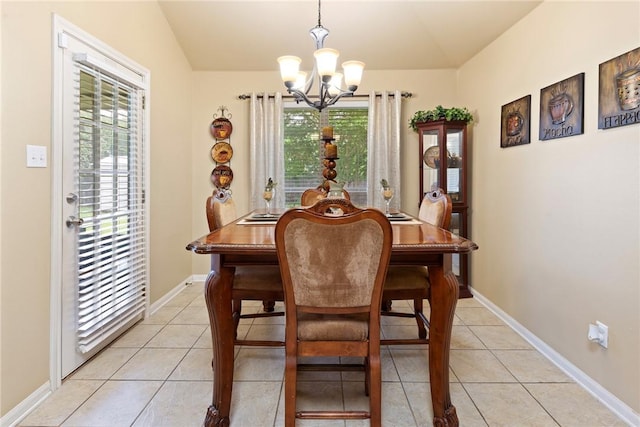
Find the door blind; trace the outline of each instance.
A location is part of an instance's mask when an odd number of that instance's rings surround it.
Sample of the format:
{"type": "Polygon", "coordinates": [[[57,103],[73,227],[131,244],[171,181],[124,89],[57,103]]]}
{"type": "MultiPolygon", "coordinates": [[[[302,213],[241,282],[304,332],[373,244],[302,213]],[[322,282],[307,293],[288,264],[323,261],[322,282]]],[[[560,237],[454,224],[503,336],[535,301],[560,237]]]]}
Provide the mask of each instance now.
{"type": "Polygon", "coordinates": [[[144,208],[143,150],[141,137],[142,97],[140,89],[96,68],[77,63],[76,88],[75,134],[77,141],[74,160],[76,185],[78,197],[78,217],[82,220],[77,237],[77,337],[79,350],[84,354],[112,337],[113,332],[145,311],[147,289],[144,208]]]}

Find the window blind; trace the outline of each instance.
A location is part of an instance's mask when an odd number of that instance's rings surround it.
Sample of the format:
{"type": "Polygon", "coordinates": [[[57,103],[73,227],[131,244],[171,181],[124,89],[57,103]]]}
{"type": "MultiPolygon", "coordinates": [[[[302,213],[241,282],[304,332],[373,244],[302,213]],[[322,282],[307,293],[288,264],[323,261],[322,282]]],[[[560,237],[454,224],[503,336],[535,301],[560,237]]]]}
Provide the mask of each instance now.
{"type": "MultiPolygon", "coordinates": [[[[285,107],[284,113],[285,193],[287,206],[298,206],[303,191],[309,188],[315,188],[323,182],[322,170],[323,172],[324,142],[320,140],[321,118],[317,110],[303,107],[285,107]]],[[[336,169],[338,173],[336,181],[347,182],[345,186],[355,204],[366,205],[367,173],[367,137],[368,107],[349,107],[344,103],[339,107],[332,106],[328,111],[328,122],[334,129],[335,142],[338,147],[338,157],[336,169]]]]}
{"type": "Polygon", "coordinates": [[[141,137],[142,91],[111,73],[76,61],[75,135],[78,140],[75,149],[74,172],[78,194],[78,216],[83,222],[77,231],[77,329],[78,349],[84,353],[98,346],[120,327],[143,313],[145,309],[147,289],[144,208],[143,150],[141,137]]]}

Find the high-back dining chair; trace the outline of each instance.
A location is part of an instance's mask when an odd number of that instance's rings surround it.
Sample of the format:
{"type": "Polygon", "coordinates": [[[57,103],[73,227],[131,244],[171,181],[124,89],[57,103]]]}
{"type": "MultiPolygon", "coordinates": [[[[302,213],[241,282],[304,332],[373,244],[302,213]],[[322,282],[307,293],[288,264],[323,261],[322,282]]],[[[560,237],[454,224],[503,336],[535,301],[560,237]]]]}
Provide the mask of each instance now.
{"type": "MultiPolygon", "coordinates": [[[[232,291],[232,312],[237,336],[237,329],[240,319],[274,316],[284,316],[284,311],[275,311],[275,301],[284,301],[283,287],[278,266],[250,266],[244,267],[240,266],[235,268],[232,291]],[[264,312],[260,313],[242,313],[242,300],[262,301],[264,312]]],[[[209,195],[206,202],[206,211],[209,230],[213,231],[237,219],[237,210],[234,200],[230,197],[223,201],[209,195]]],[[[284,341],[262,340],[241,340],[235,339],[235,345],[262,346],[284,346],[284,341]]]]}
{"type": "MultiPolygon", "coordinates": [[[[276,247],[284,286],[286,319],[285,324],[285,427],[294,427],[296,419],[370,419],[370,425],[376,427],[381,425],[380,309],[383,282],[387,272],[392,242],[392,229],[388,220],[380,210],[356,208],[349,200],[326,198],[309,207],[290,210],[283,214],[277,222],[275,233],[276,247]],[[296,405],[296,385],[298,369],[308,368],[299,358],[317,356],[342,356],[365,357],[361,368],[365,370],[365,391],[369,396],[369,411],[348,411],[339,409],[326,411],[298,411],[296,405]]],[[[328,370],[340,370],[341,365],[323,366],[328,370]]]]}
{"type": "MultiPolygon", "coordinates": [[[[424,299],[430,300],[430,285],[427,267],[419,266],[393,266],[389,268],[383,291],[382,315],[401,317],[415,317],[418,329],[418,337],[414,339],[409,338],[403,339],[394,339],[390,338],[381,340],[382,344],[390,345],[407,344],[428,344],[427,330],[429,322],[423,311],[423,303],[424,299]],[[391,310],[392,300],[413,300],[413,313],[391,310]]],[[[452,212],[452,202],[450,197],[440,189],[430,191],[425,195],[421,203],[418,216],[421,220],[442,228],[448,229],[450,225],[452,212]]]]}

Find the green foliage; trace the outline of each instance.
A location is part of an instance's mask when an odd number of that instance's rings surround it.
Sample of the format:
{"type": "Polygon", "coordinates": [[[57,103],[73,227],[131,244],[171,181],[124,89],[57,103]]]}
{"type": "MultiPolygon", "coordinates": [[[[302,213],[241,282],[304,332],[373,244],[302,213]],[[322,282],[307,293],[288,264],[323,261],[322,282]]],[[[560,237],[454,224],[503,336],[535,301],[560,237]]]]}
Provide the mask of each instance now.
{"type": "Polygon", "coordinates": [[[334,134],[339,135],[340,139],[336,142],[338,146],[338,155],[340,159],[336,168],[338,172],[338,180],[347,183],[352,186],[358,186],[366,183],[367,177],[367,136],[368,114],[366,108],[362,109],[346,108],[344,109],[334,108],[329,110],[329,122],[334,128],[334,134]]]}
{"type": "Polygon", "coordinates": [[[417,132],[417,123],[442,120],[451,121],[463,121],[467,123],[472,122],[473,118],[472,114],[468,111],[466,107],[462,108],[457,107],[445,108],[440,105],[438,105],[434,110],[421,110],[414,113],[409,123],[411,129],[417,132]]]}
{"type": "Polygon", "coordinates": [[[296,177],[321,176],[321,159],[320,155],[321,151],[318,133],[319,123],[319,116],[308,109],[285,109],[284,120],[284,127],[285,131],[284,140],[285,164],[285,178],[296,177]]]}

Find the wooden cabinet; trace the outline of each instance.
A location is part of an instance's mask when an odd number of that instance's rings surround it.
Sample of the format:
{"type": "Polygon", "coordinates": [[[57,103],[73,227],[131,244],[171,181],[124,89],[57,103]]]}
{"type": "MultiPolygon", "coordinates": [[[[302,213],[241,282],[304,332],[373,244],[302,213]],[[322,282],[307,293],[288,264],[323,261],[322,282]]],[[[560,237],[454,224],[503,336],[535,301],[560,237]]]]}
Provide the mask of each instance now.
{"type": "MultiPolygon", "coordinates": [[[[468,179],[470,165],[467,138],[467,124],[463,121],[441,121],[418,123],[420,159],[420,179],[418,204],[427,192],[433,188],[441,188],[451,197],[453,204],[451,225],[450,230],[454,233],[463,237],[470,238],[469,200],[470,202],[468,179]]],[[[453,254],[452,268],[457,277],[460,284],[460,298],[472,297],[469,289],[470,255],[453,254]]]]}

